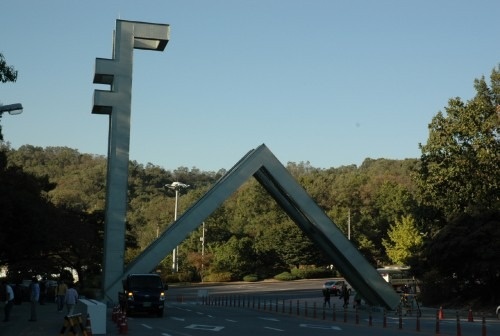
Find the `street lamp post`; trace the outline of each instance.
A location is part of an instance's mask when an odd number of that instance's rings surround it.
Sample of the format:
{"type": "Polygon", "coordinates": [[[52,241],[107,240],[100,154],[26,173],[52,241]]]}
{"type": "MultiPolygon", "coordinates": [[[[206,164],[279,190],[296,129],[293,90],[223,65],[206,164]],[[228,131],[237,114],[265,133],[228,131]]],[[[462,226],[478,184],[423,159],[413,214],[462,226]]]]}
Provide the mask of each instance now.
{"type": "Polygon", "coordinates": [[[200,237],[200,240],[202,244],[202,250],[201,267],[201,281],[203,282],[204,267],[205,241],[205,223],[203,220],[202,227],[202,237],[200,237]]]}
{"type": "MultiPolygon", "coordinates": [[[[174,218],[174,222],[177,221],[178,204],[178,200],[179,192],[181,189],[185,189],[189,187],[189,185],[182,183],[177,181],[170,184],[166,184],[165,187],[175,191],[175,203],[174,218]]],[[[178,246],[173,250],[172,257],[172,272],[178,272],[178,246]]]]}
{"type": "Polygon", "coordinates": [[[3,105],[0,106],[0,115],[6,112],[12,115],[22,114],[23,110],[22,104],[18,103],[15,104],[3,105]]]}

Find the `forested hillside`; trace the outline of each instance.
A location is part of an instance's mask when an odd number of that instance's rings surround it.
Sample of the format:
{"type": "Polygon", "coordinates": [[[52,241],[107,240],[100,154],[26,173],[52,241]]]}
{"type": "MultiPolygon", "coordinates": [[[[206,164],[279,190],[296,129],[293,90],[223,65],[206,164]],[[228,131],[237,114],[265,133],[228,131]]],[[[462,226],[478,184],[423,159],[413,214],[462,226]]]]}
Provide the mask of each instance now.
{"type": "MultiPolygon", "coordinates": [[[[220,273],[229,274],[230,279],[239,279],[248,274],[257,274],[262,277],[271,277],[283,271],[307,265],[325,267],[331,264],[314,245],[287,216],[256,181],[250,179],[205,222],[205,277],[220,273]]],[[[351,239],[374,265],[391,263],[381,242],[388,239],[387,230],[400,216],[412,214],[416,206],[414,194],[415,189],[410,176],[418,161],[414,159],[403,160],[367,159],[359,168],[354,166],[326,169],[313,168],[307,163],[288,163],[288,168],[297,180],[343,231],[347,234],[349,221],[351,239]]],[[[174,220],[175,198],[173,192],[163,186],[174,181],[179,181],[191,185],[179,196],[179,215],[183,212],[205,192],[224,172],[208,172],[181,167],[171,172],[150,164],[145,166],[131,161],[129,170],[128,255],[129,260],[147,246],[174,220]]],[[[53,187],[45,193],[50,203],[66,212],[87,216],[99,214],[101,224],[105,197],[105,180],[106,158],[82,153],[66,147],[48,148],[24,146],[16,150],[7,149],[9,163],[23,168],[25,172],[48,179],[47,184],[53,187]]],[[[191,279],[201,278],[201,228],[180,246],[180,273],[191,279]]],[[[169,272],[171,263],[168,256],[163,266],[164,272],[169,272]]],[[[63,236],[55,240],[69,240],[63,236]]]]}

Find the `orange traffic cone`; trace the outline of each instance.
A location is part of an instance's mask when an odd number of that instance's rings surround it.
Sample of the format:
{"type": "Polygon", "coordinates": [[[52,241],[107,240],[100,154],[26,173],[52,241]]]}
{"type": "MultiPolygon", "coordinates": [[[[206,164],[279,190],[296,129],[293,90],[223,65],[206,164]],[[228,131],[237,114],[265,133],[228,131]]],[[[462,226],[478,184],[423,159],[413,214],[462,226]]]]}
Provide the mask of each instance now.
{"type": "Polygon", "coordinates": [[[120,325],[119,330],[119,334],[126,335],[128,332],[128,322],[126,317],[124,317],[121,322],[120,325]]]}
{"type": "Polygon", "coordinates": [[[87,314],[86,329],[85,327],[86,331],[86,335],[88,336],[92,336],[91,319],[89,314],[87,314]]]}
{"type": "Polygon", "coordinates": [[[439,320],[445,319],[444,318],[444,314],[442,306],[441,306],[439,310],[439,314],[438,316],[439,320]]]}
{"type": "Polygon", "coordinates": [[[473,315],[471,307],[469,310],[468,317],[468,322],[474,322],[473,315]]]}

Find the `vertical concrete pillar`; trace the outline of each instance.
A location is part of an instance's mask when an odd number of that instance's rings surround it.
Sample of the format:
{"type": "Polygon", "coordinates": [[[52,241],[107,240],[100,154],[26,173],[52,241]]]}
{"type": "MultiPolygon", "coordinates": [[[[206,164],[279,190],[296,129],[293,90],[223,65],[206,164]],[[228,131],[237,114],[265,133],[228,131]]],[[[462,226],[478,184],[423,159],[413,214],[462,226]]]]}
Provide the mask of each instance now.
{"type": "Polygon", "coordinates": [[[123,277],[125,242],[125,228],[127,205],[128,175],[132,86],[133,49],[155,50],[163,51],[169,39],[169,26],[164,24],[155,24],[131,21],[117,20],[113,43],[113,59],[96,59],[94,83],[110,85],[110,91],[95,90],[92,113],[109,115],[108,161],[107,174],[104,249],[103,272],[103,294],[105,300],[113,302],[117,299],[117,289],[111,286],[123,277]]]}

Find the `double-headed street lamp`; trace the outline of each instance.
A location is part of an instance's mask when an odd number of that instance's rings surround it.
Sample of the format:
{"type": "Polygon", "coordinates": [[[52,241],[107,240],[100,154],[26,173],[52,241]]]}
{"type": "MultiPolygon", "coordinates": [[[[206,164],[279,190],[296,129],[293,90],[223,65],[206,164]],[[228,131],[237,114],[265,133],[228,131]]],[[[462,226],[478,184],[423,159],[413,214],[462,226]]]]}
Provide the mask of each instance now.
{"type": "Polygon", "coordinates": [[[5,112],[10,114],[13,115],[21,114],[23,111],[23,109],[22,104],[18,103],[14,104],[4,105],[0,105],[0,115],[4,113],[5,112]]]}
{"type": "MultiPolygon", "coordinates": [[[[189,187],[189,185],[182,183],[177,181],[170,184],[166,184],[165,187],[175,191],[175,204],[174,217],[174,221],[177,221],[178,203],[178,198],[179,192],[181,189],[185,189],[189,187]]],[[[172,257],[172,272],[178,272],[178,265],[179,267],[178,258],[178,246],[173,250],[172,257]]]]}

